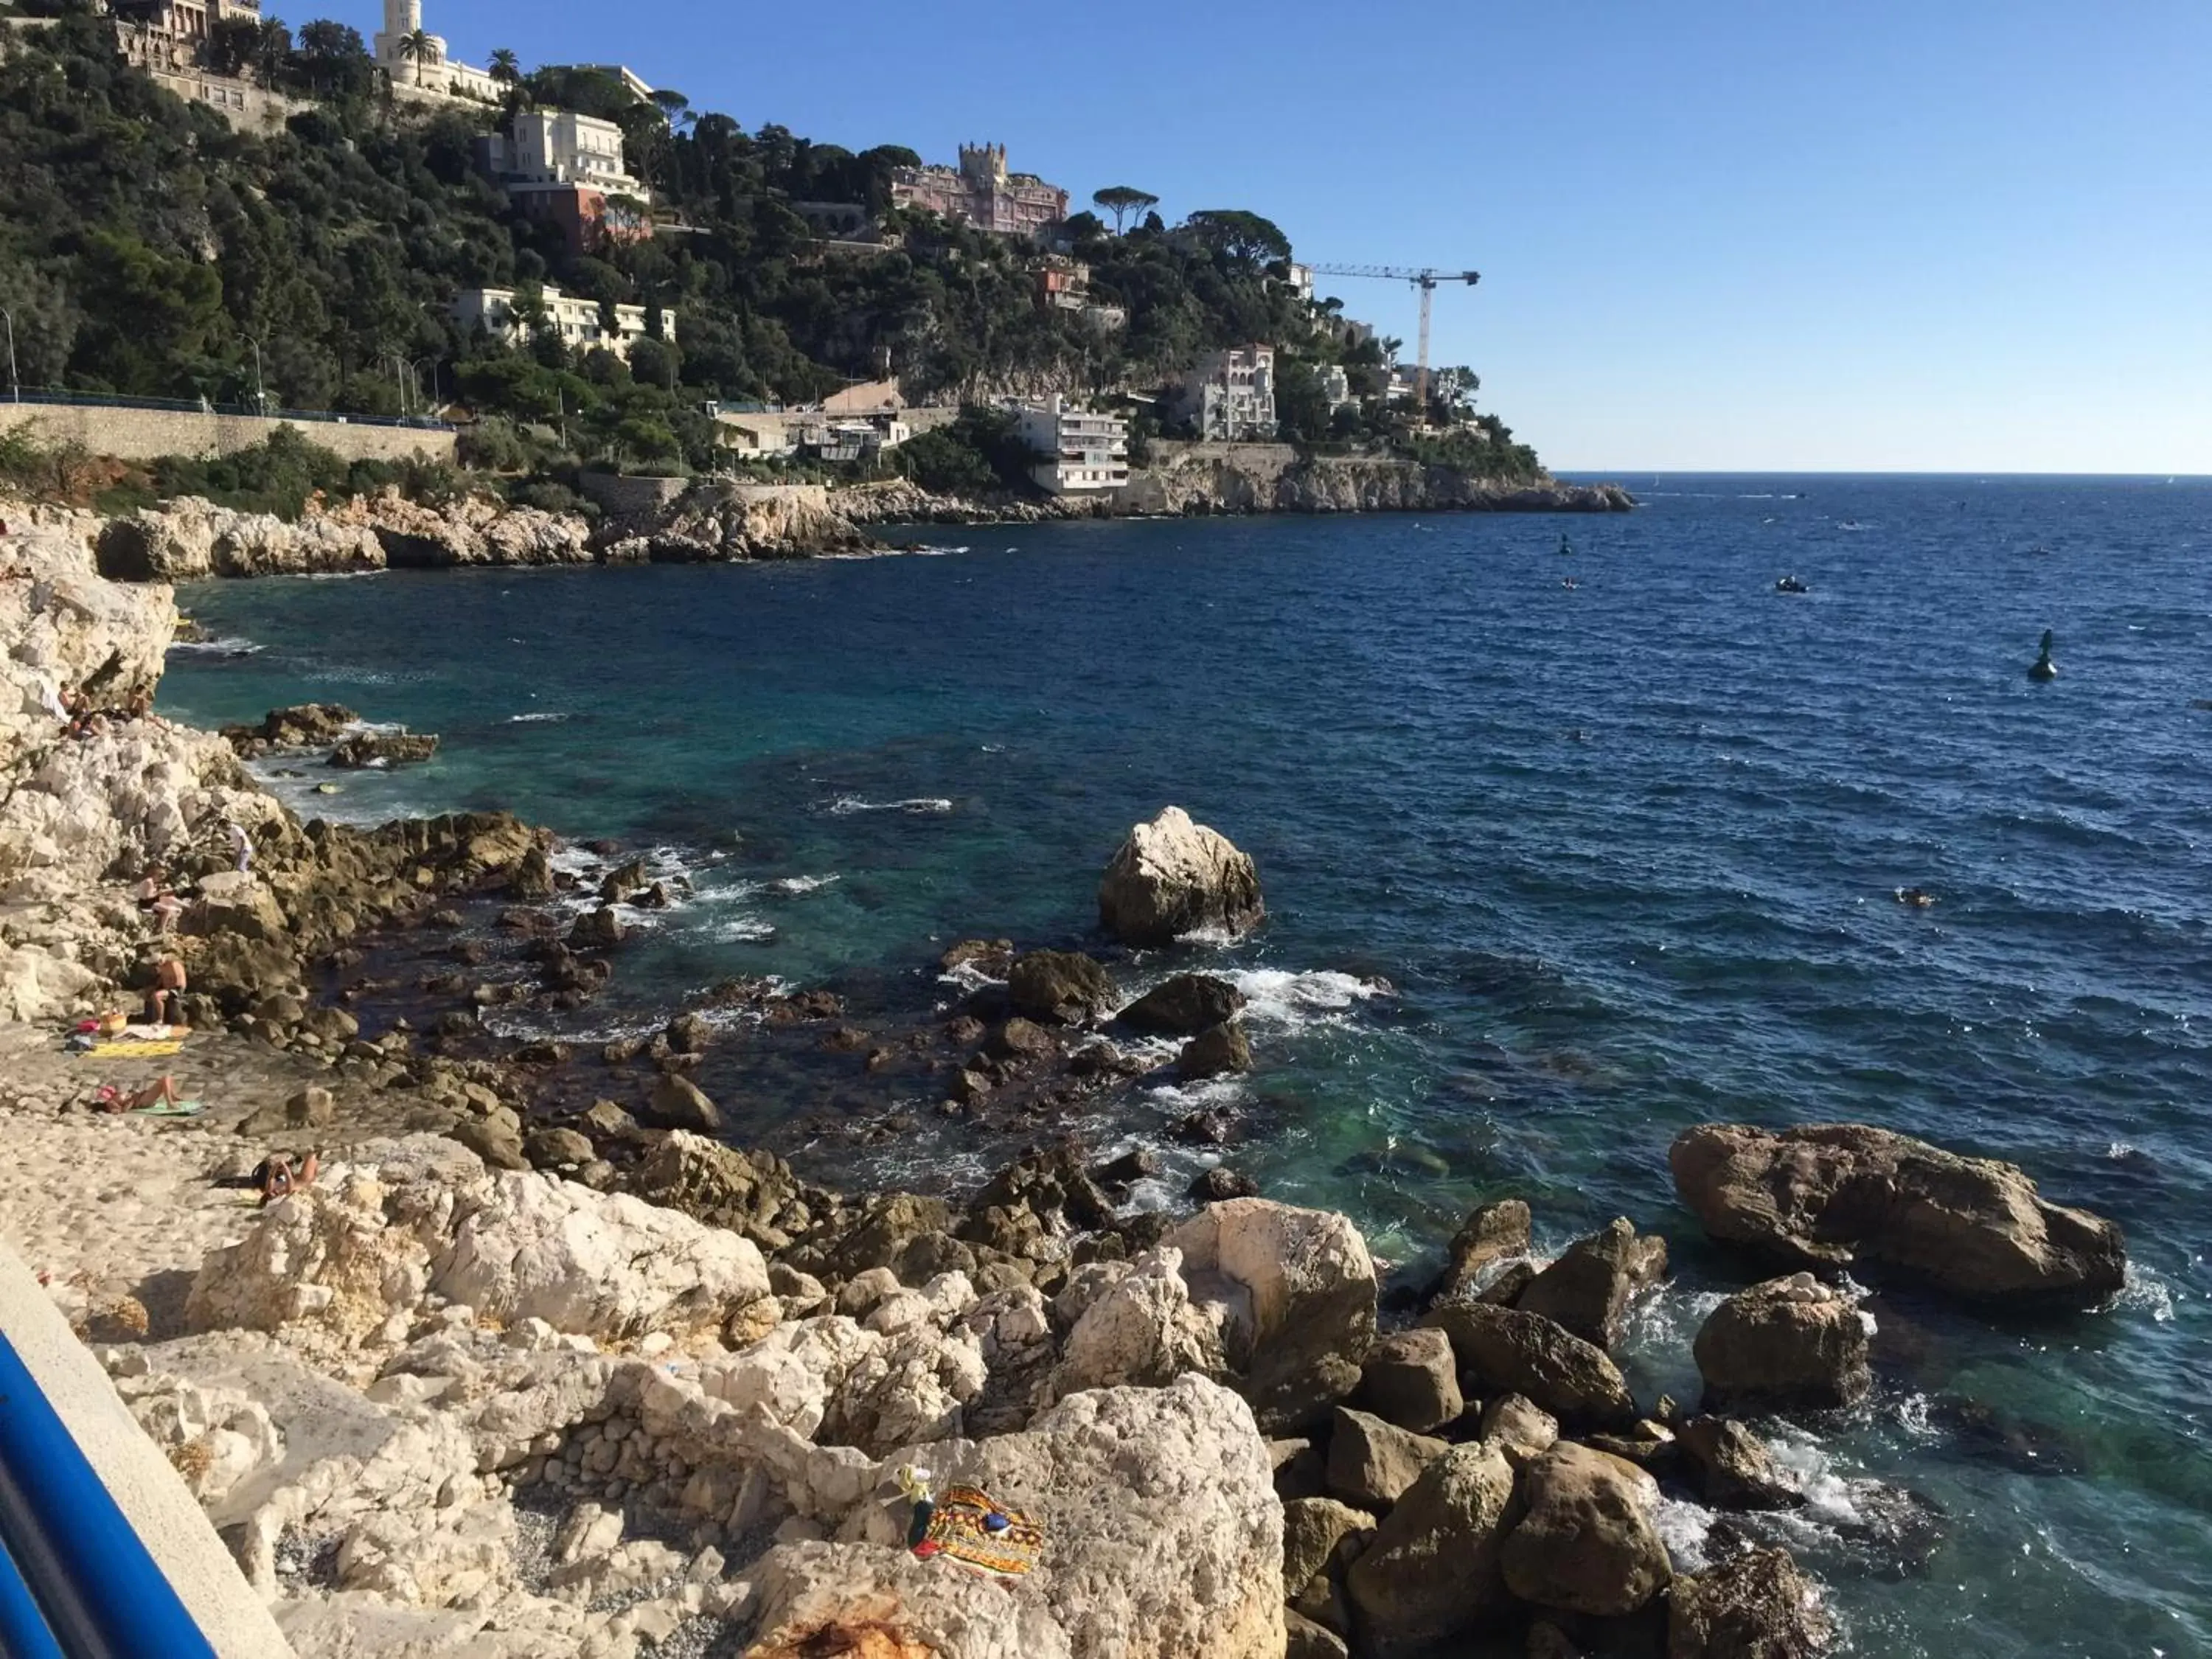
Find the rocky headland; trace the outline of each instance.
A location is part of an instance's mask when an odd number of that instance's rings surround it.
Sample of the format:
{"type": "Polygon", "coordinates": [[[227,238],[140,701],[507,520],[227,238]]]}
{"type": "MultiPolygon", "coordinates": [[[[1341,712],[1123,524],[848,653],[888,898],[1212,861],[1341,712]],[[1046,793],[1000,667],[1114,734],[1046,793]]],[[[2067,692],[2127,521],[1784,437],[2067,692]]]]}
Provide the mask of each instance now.
{"type": "MultiPolygon", "coordinates": [[[[652,871],[609,848],[588,890],[546,833],[502,814],[455,815],[365,830],[298,819],[244,770],[243,756],[337,751],[358,729],[346,709],[301,708],[218,736],[146,714],[177,619],[168,576],[265,566],[261,529],[173,507],[161,526],[50,514],[0,545],[0,1096],[13,1153],[0,1177],[0,1235],[40,1275],[301,1656],[871,1656],[872,1659],[1400,1659],[1472,1653],[1784,1659],[1826,1650],[1835,1621],[1775,1522],[1808,1500],[1763,1431],[1853,1407],[1871,1388],[1869,1318],[1844,1268],[1972,1308],[2095,1304],[2119,1287],[2125,1246],[2110,1220],[2046,1202],[2021,1170],[1869,1128],[1701,1125],[1678,1138],[1669,1162],[1688,1215],[1742,1270],[1695,1335],[1698,1401],[1638,1397],[1620,1356],[1633,1310],[1668,1279],[1668,1240],[1624,1218],[1547,1255],[1528,1205],[1506,1198],[1474,1210],[1436,1261],[1379,1263],[1349,1218],[1270,1201],[1221,1169],[1182,1206],[1133,1206],[1147,1155],[1100,1159],[1053,1130],[1059,1103],[1129,1076],[1137,1039],[1172,1038],[1173,1069],[1199,1078],[1252,1063],[1235,987],[1188,972],[1129,995],[1109,950],[1260,925],[1261,872],[1224,837],[1173,809],[1133,830],[1097,878],[1097,951],[968,940],[945,954],[973,988],[940,1024],[902,1036],[849,1026],[835,996],[732,982],[653,1035],[591,1055],[489,1040],[477,1012],[522,999],[577,1006],[617,971],[628,910],[655,903],[652,871]],[[999,1119],[1030,1144],[972,1194],[840,1191],[726,1141],[701,1066],[732,1018],[807,1032],[868,1071],[935,1076],[949,1121],[999,1119]],[[1042,1528],[1034,1571],[996,1578],[910,1553],[902,1467],[984,1490],[1042,1528]],[[75,1021],[133,1005],[170,963],[184,968],[182,1052],[143,1060],[64,1052],[75,1021]],[[397,938],[441,956],[442,1012],[400,1016],[367,968],[397,938]],[[167,1073],[202,1112],[166,1120],[100,1110],[97,1088],[167,1073]],[[1664,1504],[1687,1498],[1717,1517],[1693,1550],[1662,1530],[1664,1504]],[[156,864],[184,899],[170,933],[133,890],[156,864]],[[316,1176],[261,1202],[270,1158],[313,1153],[316,1176]],[[482,912],[515,945],[495,963],[462,924],[482,912]],[[588,1061],[595,1098],[552,1086],[588,1061]]],[[[1936,1523],[1900,1488],[1860,1505],[1888,1559],[1936,1523]]],[[[576,547],[548,526],[512,546],[576,547]]]]}
{"type": "Polygon", "coordinates": [[[1048,522],[1094,517],[1435,511],[1609,512],[1632,510],[1634,501],[1616,485],[1498,483],[1410,462],[1301,458],[1281,446],[1186,447],[1190,452],[1140,472],[1112,501],[1007,497],[987,500],[934,495],[904,479],[819,489],[760,488],[702,481],[662,500],[589,519],[469,494],[433,507],[404,499],[397,490],[311,504],[297,520],[225,507],[190,495],[107,520],[64,509],[22,507],[22,519],[92,537],[100,573],[116,580],[168,582],[284,574],[356,574],[377,570],[738,562],[901,552],[873,532],[883,526],[1048,522]]]}

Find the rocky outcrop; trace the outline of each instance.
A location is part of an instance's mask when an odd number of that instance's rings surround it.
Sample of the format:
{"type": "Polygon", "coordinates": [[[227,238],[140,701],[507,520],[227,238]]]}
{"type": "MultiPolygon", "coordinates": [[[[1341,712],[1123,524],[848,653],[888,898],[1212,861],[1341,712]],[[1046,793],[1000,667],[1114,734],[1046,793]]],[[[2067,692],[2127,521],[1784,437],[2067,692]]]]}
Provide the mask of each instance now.
{"type": "Polygon", "coordinates": [[[1358,1387],[1362,1364],[1375,1332],[1376,1285],[1374,1264],[1358,1231],[1344,1216],[1246,1198],[1209,1205],[1177,1228],[1170,1241],[1183,1253],[1183,1272],[1195,1299],[1223,1304],[1227,1358],[1241,1376],[1240,1385],[1268,1433],[1289,1433],[1318,1417],[1358,1387]]]}
{"type": "Polygon", "coordinates": [[[1728,1298],[1709,1316],[1695,1338],[1694,1351],[1709,1409],[1821,1409],[1849,1406],[1864,1396],[1871,1384],[1869,1331],[1853,1299],[1801,1273],[1748,1288],[1728,1298]]]}
{"type": "Polygon", "coordinates": [[[359,769],[427,763],[436,754],[440,740],[435,734],[363,731],[345,738],[334,747],[327,763],[341,769],[359,769]]]}
{"type": "Polygon", "coordinates": [[[1171,976],[1120,1012],[1116,1022],[1137,1031],[1193,1037],[1233,1019],[1247,1004],[1244,996],[1229,981],[1207,975],[1183,974],[1171,976]]]}
{"type": "Polygon", "coordinates": [[[258,726],[240,725],[223,727],[221,734],[241,758],[258,758],[270,753],[334,745],[361,723],[355,711],[338,704],[302,704],[269,711],[258,726]]]}
{"type": "Polygon", "coordinates": [[[820,554],[884,551],[884,545],[866,533],[818,489],[766,489],[702,482],[686,491],[643,533],[609,547],[608,558],[617,562],[690,562],[800,557],[820,554]]]}
{"type": "Polygon", "coordinates": [[[1811,1659],[1829,1650],[1835,1624],[1822,1606],[1818,1589],[1801,1573],[1788,1553],[1781,1549],[1752,1549],[1696,1576],[1675,1579],[1668,1599],[1667,1659],[1811,1659]]]}
{"type": "Polygon", "coordinates": [[[1820,1126],[1777,1133],[1746,1125],[1706,1125],[1686,1132],[1674,1142],[1668,1158],[1677,1189],[1711,1238],[1754,1249],[1794,1266],[1834,1267],[1862,1262],[1890,1269],[1965,1297],[2007,1302],[2093,1303],[2120,1290],[2127,1267],[2124,1237],[2118,1224],[2086,1211],[2048,1204],[2021,1169],[1996,1160],[1964,1158],[1908,1137],[1863,1125],[1820,1126]]]}
{"type": "Polygon", "coordinates": [[[293,524],[269,514],[237,512],[195,497],[182,497],[107,523],[99,535],[98,556],[101,574],[123,582],[177,582],[220,577],[354,573],[385,568],[385,555],[374,533],[364,526],[336,524],[312,517],[293,524]]]}
{"type": "Polygon", "coordinates": [[[1265,911],[1254,861],[1214,830],[1194,823],[1182,808],[1170,805],[1149,823],[1137,824],[1106,867],[1099,889],[1100,921],[1107,932],[1128,945],[1161,945],[1201,929],[1214,928],[1236,935],[1255,925],[1265,911]]]}
{"type": "Polygon", "coordinates": [[[1539,1607],[1601,1617],[1624,1615],[1641,1608],[1669,1582],[1672,1565],[1656,1526],[1660,1490],[1652,1477],[1629,1462],[1584,1446],[1563,1441],[1528,1468],[1522,1489],[1526,1511],[1504,1540],[1499,1556],[1505,1583],[1516,1596],[1539,1607]]]}
{"type": "Polygon", "coordinates": [[[1007,980],[1007,994],[1014,1008],[1031,1019],[1076,1024],[1111,1010],[1119,994],[1097,960],[1078,952],[1045,951],[1024,952],[1013,962],[1007,980]]]}
{"type": "Polygon", "coordinates": [[[1468,1217],[1448,1246],[1446,1269],[1430,1287],[1427,1295],[1431,1301],[1468,1297],[1497,1263],[1527,1256],[1532,1248],[1532,1214],[1523,1200],[1510,1199],[1481,1205],[1468,1217]]]}
{"type": "Polygon", "coordinates": [[[346,1347],[404,1334],[425,1294],[434,1293],[502,1323],[536,1319],[556,1330],[615,1341],[653,1333],[719,1333],[733,1314],[769,1296],[766,1265],[751,1243],[625,1195],[605,1195],[536,1173],[490,1174],[448,1141],[403,1142],[377,1170],[359,1170],[296,1194],[262,1212],[240,1243],[210,1254],[191,1289],[186,1317],[196,1329],[310,1328],[346,1347]]]}
{"type": "Polygon", "coordinates": [[[1136,471],[1113,505],[1115,511],[1158,514],[1469,510],[1474,511],[1606,512],[1632,509],[1634,499],[1617,486],[1566,485],[1547,478],[1528,482],[1486,479],[1454,467],[1428,465],[1389,457],[1345,458],[1306,455],[1288,444],[1160,444],[1150,465],[1136,471]]]}
{"type": "Polygon", "coordinates": [[[590,528],[584,520],[471,495],[433,508],[411,502],[389,490],[313,509],[296,521],[224,508],[197,497],[182,497],[107,523],[99,535],[98,556],[100,572],[116,581],[164,582],[282,574],[349,574],[392,568],[568,564],[591,562],[590,528]]]}
{"type": "Polygon", "coordinates": [[[1636,1419],[1635,1405],[1620,1370],[1602,1351],[1538,1315],[1479,1303],[1446,1302],[1432,1309],[1421,1323],[1443,1330],[1448,1335],[1462,1370],[1484,1393],[1517,1393],[1566,1425],[1625,1425],[1636,1419]]]}
{"type": "Polygon", "coordinates": [[[1016,1593],[982,1577],[916,1561],[898,1547],[905,1506],[862,1505],[833,1542],[786,1545],[759,1565],[756,1656],[836,1652],[962,1656],[963,1659],[1077,1659],[1079,1655],[1140,1654],[1162,1659],[1279,1659],[1285,1648],[1281,1506],[1273,1492],[1267,1451],[1243,1402],[1214,1384],[1189,1375],[1161,1389],[1116,1389],[1076,1395],[1045,1414],[1027,1431],[980,1442],[914,1447],[910,1454],[940,1481],[974,1484],[1022,1510],[1045,1530],[1044,1558],[1016,1593]]]}
{"type": "Polygon", "coordinates": [[[1499,1559],[1505,1533],[1514,1516],[1515,1474],[1500,1452],[1485,1443],[1455,1447],[1431,1463],[1378,1526],[1370,1541],[1346,1574],[1346,1589],[1364,1638],[1363,1650],[1378,1659],[1411,1659],[1479,1630],[1509,1606],[1499,1559]]]}
{"type": "Polygon", "coordinates": [[[1636,1291],[1656,1283],[1666,1273],[1667,1253],[1664,1240],[1649,1235],[1640,1238],[1626,1218],[1614,1220],[1603,1232],[1577,1241],[1534,1276],[1513,1303],[1521,1310],[1550,1318],[1573,1334],[1608,1350],[1619,1340],[1630,1298],[1636,1291]]]}

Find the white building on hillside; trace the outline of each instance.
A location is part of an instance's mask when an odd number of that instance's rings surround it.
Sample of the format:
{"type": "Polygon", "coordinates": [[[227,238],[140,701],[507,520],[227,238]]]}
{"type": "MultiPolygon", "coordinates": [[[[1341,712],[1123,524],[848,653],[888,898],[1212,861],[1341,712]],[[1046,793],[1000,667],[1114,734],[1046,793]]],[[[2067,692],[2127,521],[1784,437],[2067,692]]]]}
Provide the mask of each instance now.
{"type": "Polygon", "coordinates": [[[423,92],[493,103],[498,102],[507,88],[487,71],[448,60],[447,41],[423,30],[422,0],[384,0],[384,28],[374,37],[374,53],[396,87],[412,87],[423,92]]]}
{"type": "Polygon", "coordinates": [[[1268,441],[1279,435],[1273,379],[1274,348],[1267,344],[1206,353],[1190,370],[1175,395],[1177,413],[1193,423],[1201,439],[1217,441],[1268,441]]]}
{"type": "Polygon", "coordinates": [[[1039,460],[1032,469],[1032,478],[1041,487],[1057,495],[1117,489],[1128,483],[1127,422],[1118,417],[1072,408],[1056,393],[1048,404],[1020,410],[1017,430],[1023,441],[1048,459],[1039,460]]]}
{"type": "MultiPolygon", "coordinates": [[[[613,306],[614,328],[607,328],[600,303],[547,286],[538,290],[548,327],[573,349],[582,351],[602,347],[626,362],[635,342],[650,337],[645,308],[636,305],[613,306]]],[[[527,327],[516,308],[516,292],[501,288],[464,291],[454,301],[451,313],[465,333],[481,323],[489,334],[518,345],[527,337],[527,327]]],[[[664,337],[672,343],[675,338],[673,317],[663,313],[664,337]]]]}
{"type": "Polygon", "coordinates": [[[576,185],[608,193],[647,198],[647,187],[627,173],[623,132],[617,124],[567,111],[529,111],[516,114],[505,135],[495,134],[486,141],[489,170],[511,189],[519,185],[576,185]]]}

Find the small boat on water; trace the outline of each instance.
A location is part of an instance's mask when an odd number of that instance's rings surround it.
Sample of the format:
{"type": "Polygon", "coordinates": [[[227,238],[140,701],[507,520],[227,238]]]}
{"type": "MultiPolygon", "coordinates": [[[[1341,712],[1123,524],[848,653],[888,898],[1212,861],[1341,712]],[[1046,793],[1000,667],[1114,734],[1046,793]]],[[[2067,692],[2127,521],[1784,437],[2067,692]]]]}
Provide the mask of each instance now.
{"type": "Polygon", "coordinates": [[[1775,589],[1778,593],[1790,594],[1806,594],[1811,592],[1810,586],[1794,574],[1786,574],[1776,581],[1775,589]]]}

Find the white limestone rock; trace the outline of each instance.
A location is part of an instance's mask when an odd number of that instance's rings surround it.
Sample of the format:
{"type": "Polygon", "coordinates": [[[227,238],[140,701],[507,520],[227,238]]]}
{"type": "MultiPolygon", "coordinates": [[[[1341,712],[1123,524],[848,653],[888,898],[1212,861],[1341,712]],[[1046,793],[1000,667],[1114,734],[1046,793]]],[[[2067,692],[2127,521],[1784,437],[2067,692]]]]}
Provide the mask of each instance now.
{"type": "Polygon", "coordinates": [[[908,1455],[945,1480],[977,1484],[1044,1526],[1048,1540],[1037,1570],[1012,1585],[914,1560],[899,1545],[906,1514],[902,1502],[865,1504],[851,1514],[837,1542],[785,1545],[755,1570],[761,1616],[756,1654],[786,1656],[837,1622],[879,1621],[888,1652],[913,1650],[1004,1659],[1143,1654],[1149,1659],[1279,1659],[1285,1640],[1282,1595],[1282,1517],[1264,1444],[1243,1401],[1206,1379],[1188,1374],[1164,1389],[1114,1389],[1071,1396],[1024,1433],[913,1449],[908,1455]]]}

